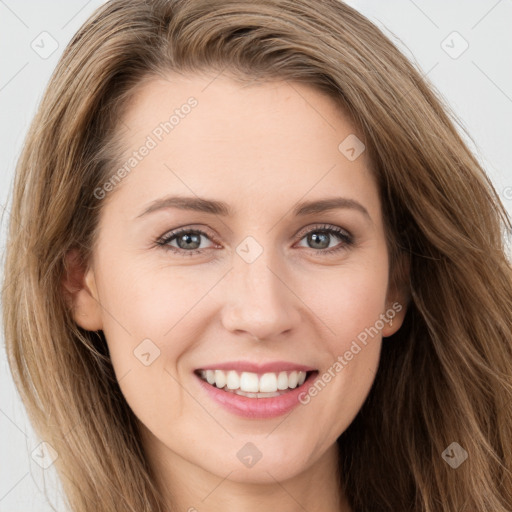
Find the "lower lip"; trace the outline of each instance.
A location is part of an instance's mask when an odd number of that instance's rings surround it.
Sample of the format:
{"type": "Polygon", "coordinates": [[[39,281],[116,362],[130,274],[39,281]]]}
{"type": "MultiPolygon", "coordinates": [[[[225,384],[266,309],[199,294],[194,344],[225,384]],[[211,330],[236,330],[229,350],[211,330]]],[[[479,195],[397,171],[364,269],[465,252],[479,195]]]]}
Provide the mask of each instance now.
{"type": "Polygon", "coordinates": [[[251,398],[224,391],[206,382],[197,375],[195,375],[203,389],[207,392],[210,397],[230,412],[243,417],[257,419],[271,418],[280,416],[287,413],[300,404],[299,397],[302,393],[306,393],[318,374],[315,370],[308,377],[303,384],[277,397],[263,398],[251,398]]]}

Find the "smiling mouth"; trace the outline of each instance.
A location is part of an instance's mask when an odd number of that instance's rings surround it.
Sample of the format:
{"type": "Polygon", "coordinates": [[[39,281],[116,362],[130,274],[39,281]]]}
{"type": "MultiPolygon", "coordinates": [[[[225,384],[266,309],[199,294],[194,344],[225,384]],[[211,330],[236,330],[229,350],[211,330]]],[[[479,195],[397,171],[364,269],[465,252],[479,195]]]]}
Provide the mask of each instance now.
{"type": "Polygon", "coordinates": [[[250,372],[239,372],[235,370],[204,370],[200,369],[193,372],[200,378],[212,386],[229,393],[251,398],[270,398],[283,395],[300,386],[314,374],[319,373],[316,371],[292,371],[270,372],[261,374],[250,372]]]}

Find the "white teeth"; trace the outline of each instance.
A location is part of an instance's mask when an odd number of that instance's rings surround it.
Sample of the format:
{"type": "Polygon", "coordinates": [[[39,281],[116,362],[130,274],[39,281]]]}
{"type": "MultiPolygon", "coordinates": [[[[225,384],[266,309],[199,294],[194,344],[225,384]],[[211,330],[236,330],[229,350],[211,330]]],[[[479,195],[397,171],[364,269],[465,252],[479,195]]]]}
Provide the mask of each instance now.
{"type": "Polygon", "coordinates": [[[261,375],[251,372],[243,372],[240,374],[234,370],[225,371],[221,370],[202,370],[201,375],[202,379],[215,386],[220,389],[225,388],[224,390],[234,392],[241,395],[250,397],[273,396],[278,396],[280,391],[284,391],[295,388],[302,385],[306,379],[306,372],[302,371],[292,371],[290,372],[282,371],[278,373],[270,372],[261,375]]]}
{"type": "Polygon", "coordinates": [[[226,384],[226,375],[224,371],[220,370],[215,370],[215,385],[220,388],[223,388],[226,384]]]}
{"type": "Polygon", "coordinates": [[[242,372],[240,379],[240,390],[247,392],[259,392],[259,379],[257,374],[249,372],[242,372]]]}
{"type": "Polygon", "coordinates": [[[288,389],[288,377],[287,373],[283,371],[279,373],[277,380],[277,389],[282,390],[284,390],[288,389]]]}
{"type": "Polygon", "coordinates": [[[228,389],[231,389],[235,390],[239,388],[240,386],[240,379],[236,371],[229,371],[227,374],[226,384],[228,389]]]}
{"type": "Polygon", "coordinates": [[[275,373],[266,373],[261,376],[259,383],[259,392],[265,392],[271,393],[277,391],[277,378],[275,373]]]}

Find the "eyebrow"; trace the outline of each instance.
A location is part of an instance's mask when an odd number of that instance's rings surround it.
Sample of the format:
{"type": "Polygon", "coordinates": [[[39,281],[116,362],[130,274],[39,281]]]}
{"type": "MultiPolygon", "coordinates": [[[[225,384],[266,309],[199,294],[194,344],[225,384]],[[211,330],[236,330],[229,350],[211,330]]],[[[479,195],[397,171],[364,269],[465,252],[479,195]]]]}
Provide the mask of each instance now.
{"type": "MultiPolygon", "coordinates": [[[[139,218],[156,211],[169,208],[194,211],[223,216],[224,217],[233,216],[233,211],[229,205],[225,202],[196,197],[174,196],[168,196],[154,201],[135,218],[139,218]]],[[[371,218],[366,208],[360,203],[352,199],[340,197],[333,197],[320,200],[310,201],[305,201],[297,204],[292,211],[292,215],[297,216],[303,216],[330,211],[337,209],[352,209],[360,212],[371,221],[371,218]]]]}
{"type": "Polygon", "coordinates": [[[169,196],[154,201],[140,214],[135,218],[139,218],[155,211],[170,208],[175,208],[185,210],[189,210],[224,216],[232,216],[232,209],[224,202],[195,197],[173,196],[169,196]]]}
{"type": "Polygon", "coordinates": [[[315,201],[309,201],[300,203],[293,209],[293,215],[298,216],[302,216],[330,211],[337,209],[352,209],[360,212],[371,221],[371,217],[366,208],[360,203],[352,199],[340,197],[333,197],[315,201]]]}

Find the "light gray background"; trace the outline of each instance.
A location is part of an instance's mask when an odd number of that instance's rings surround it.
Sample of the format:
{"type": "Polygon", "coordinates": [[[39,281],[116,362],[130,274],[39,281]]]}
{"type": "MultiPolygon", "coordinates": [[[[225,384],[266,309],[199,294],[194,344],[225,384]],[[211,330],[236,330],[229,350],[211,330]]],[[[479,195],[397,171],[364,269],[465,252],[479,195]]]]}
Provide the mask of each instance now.
{"type": "MultiPolygon", "coordinates": [[[[492,179],[508,210],[512,216],[512,36],[512,0],[494,0],[349,0],[349,4],[358,9],[384,30],[441,93],[470,134],[471,139],[466,139],[492,179]],[[464,39],[469,46],[466,51],[457,56],[465,46],[464,39]]],[[[0,213],[2,217],[0,248],[5,248],[5,229],[9,214],[11,186],[14,166],[30,121],[42,96],[43,90],[66,44],[90,14],[104,2],[100,0],[55,0],[44,2],[33,0],[0,0],[0,152],[0,213]],[[50,55],[44,54],[50,52],[57,43],[59,47],[50,55]]],[[[36,439],[13,385],[6,360],[3,337],[0,359],[0,512],[34,511],[43,512],[51,510],[50,502],[60,512],[65,510],[53,467],[43,470],[35,461],[40,440],[36,439]],[[50,503],[43,492],[45,483],[50,503]]]]}

